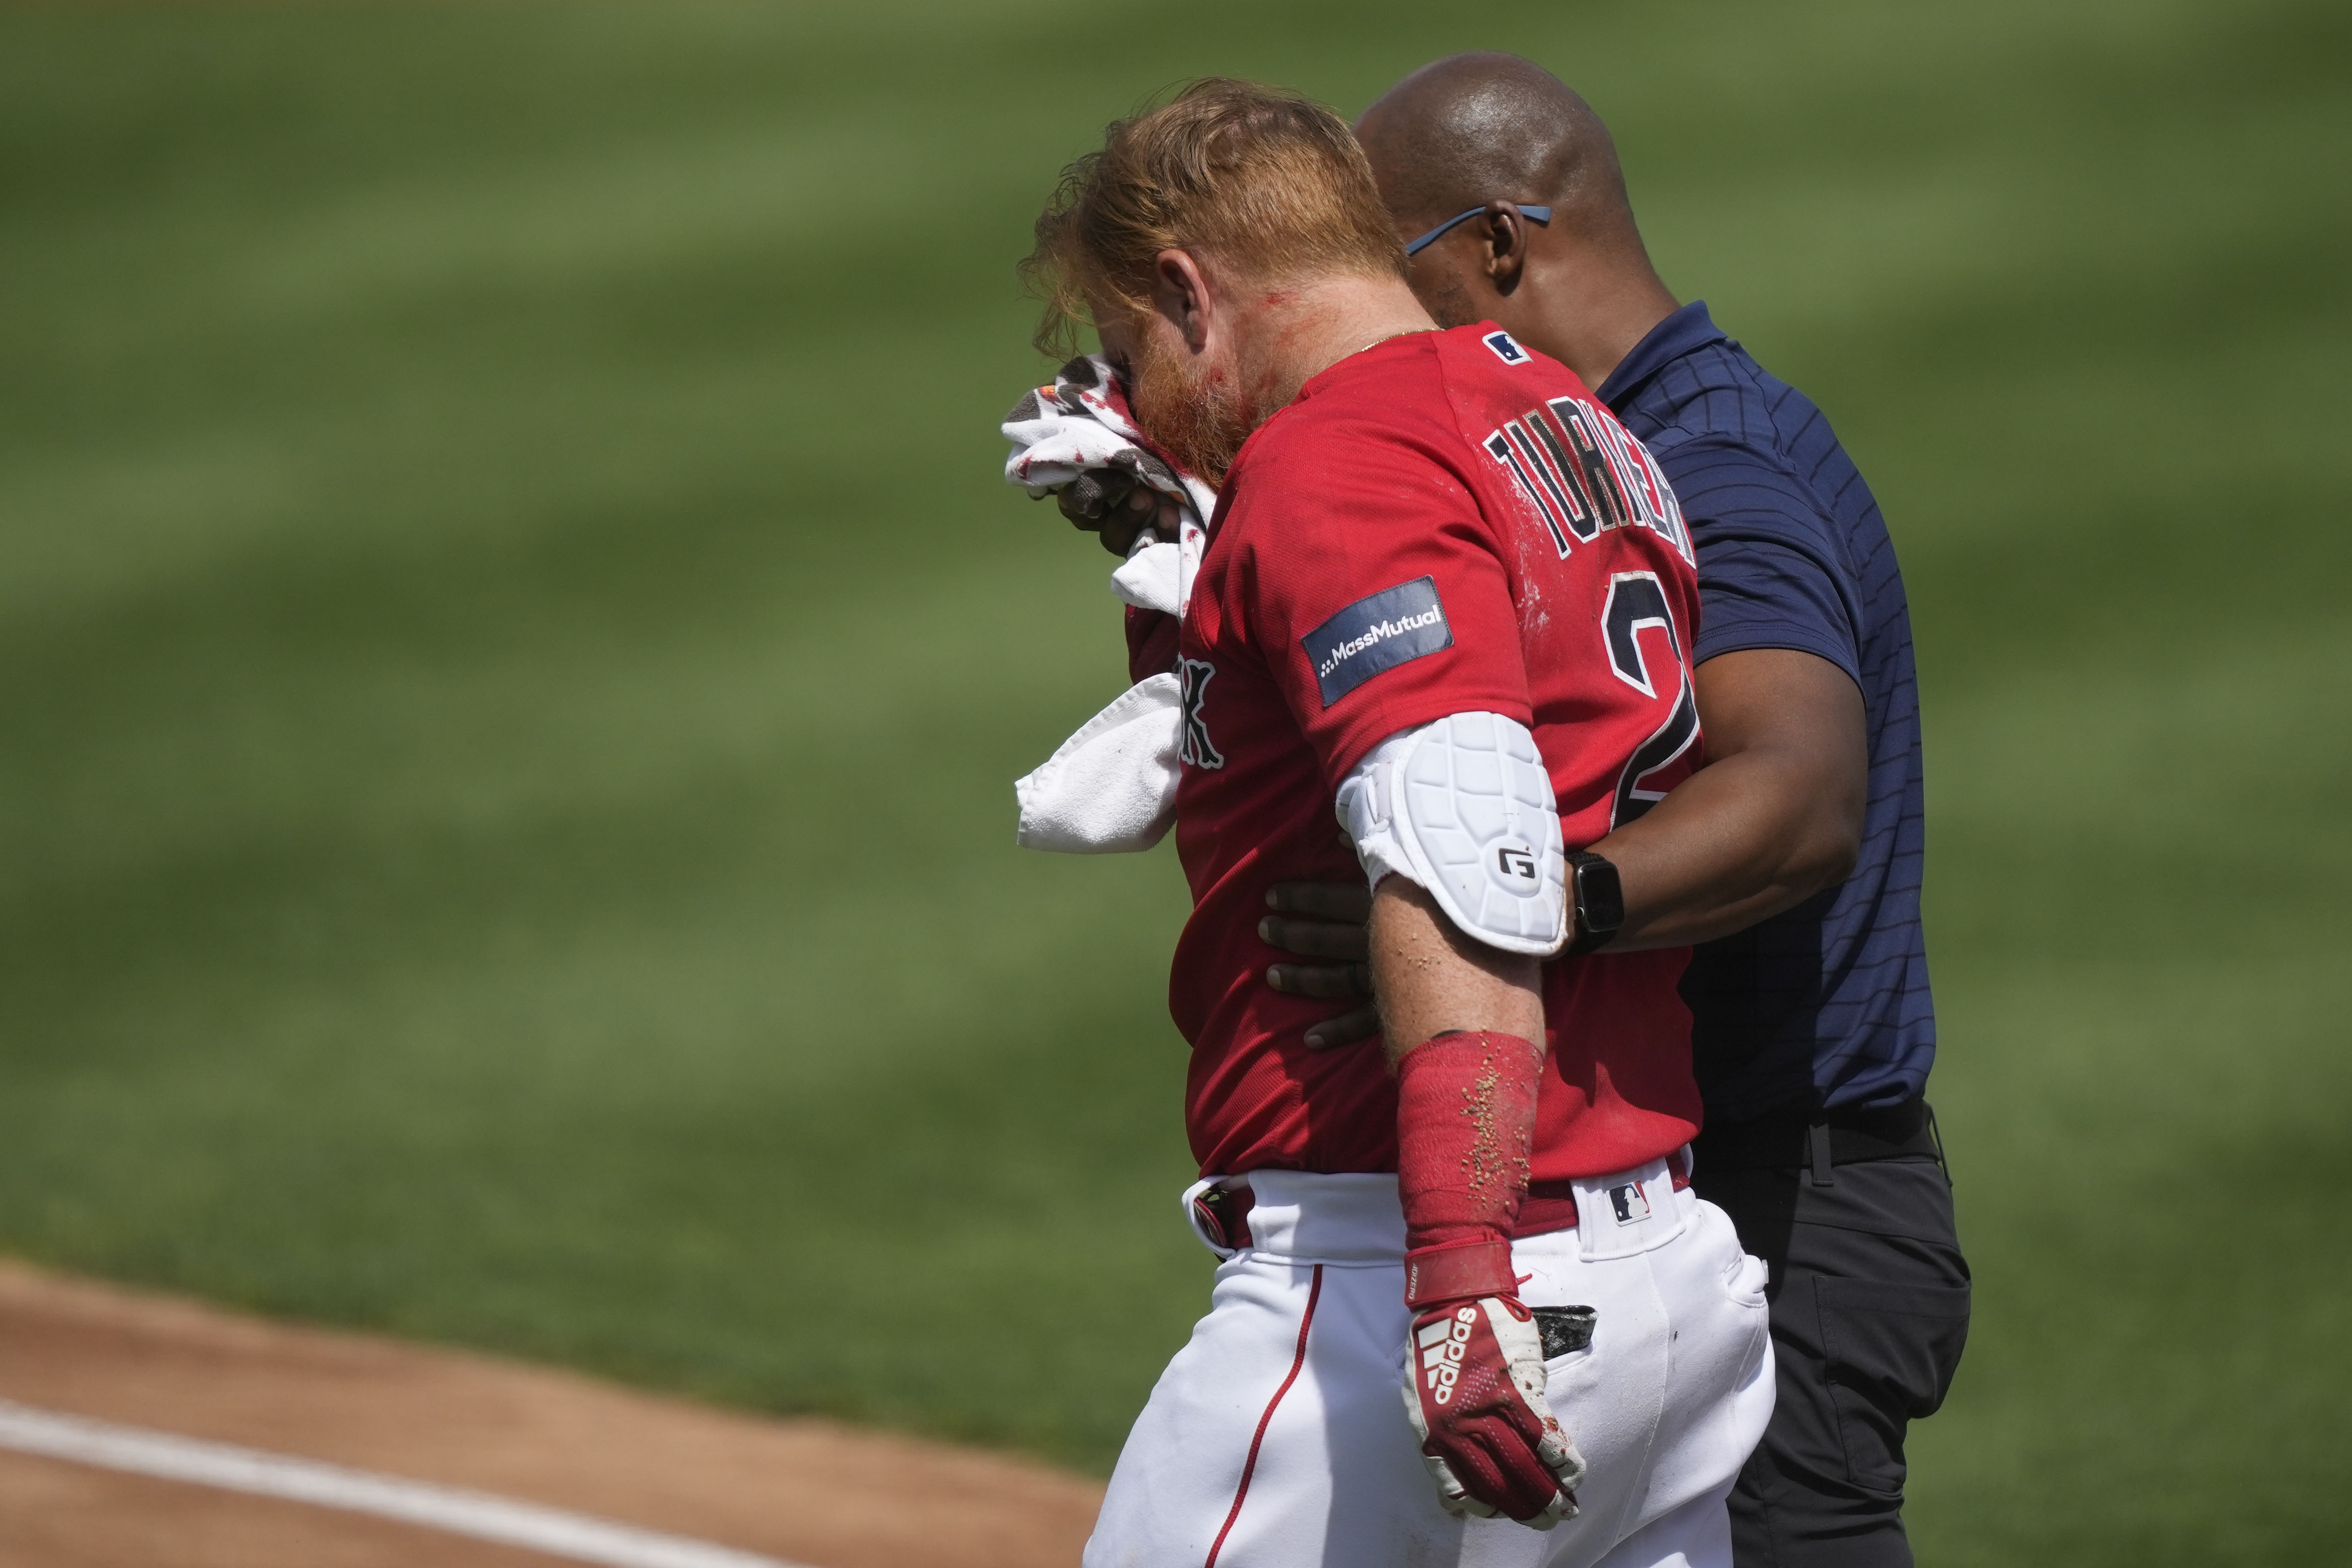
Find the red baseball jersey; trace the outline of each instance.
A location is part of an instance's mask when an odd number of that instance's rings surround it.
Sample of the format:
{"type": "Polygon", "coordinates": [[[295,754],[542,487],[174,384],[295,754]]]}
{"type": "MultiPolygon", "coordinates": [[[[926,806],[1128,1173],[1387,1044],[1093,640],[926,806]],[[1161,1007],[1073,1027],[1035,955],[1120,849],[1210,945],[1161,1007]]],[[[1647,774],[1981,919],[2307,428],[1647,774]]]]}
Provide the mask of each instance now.
{"type": "MultiPolygon", "coordinates": [[[[1488,324],[1391,339],[1326,369],[1248,440],[1227,479],[1181,635],[1183,732],[1176,837],[1196,905],[1173,959],[1171,1011],[1192,1047],[1187,1131],[1204,1173],[1276,1168],[1373,1173],[1395,1169],[1396,1091],[1378,1048],[1309,1051],[1302,1036],[1332,1005],[1276,993],[1262,977],[1282,954],[1258,937],[1266,888],[1282,879],[1346,880],[1362,874],[1333,814],[1336,787],[1388,735],[1464,710],[1494,710],[1530,726],[1549,770],[1571,850],[1638,815],[1696,765],[1699,734],[1687,658],[1696,626],[1697,589],[1689,538],[1669,488],[1644,451],[1572,373],[1488,324]]],[[[1696,1134],[1702,1115],[1689,1060],[1689,1016],[1675,989],[1688,949],[1556,960],[1543,971],[1548,1041],[1532,1173],[1538,1181],[1605,1173],[1666,1154],[1696,1134]]]]}

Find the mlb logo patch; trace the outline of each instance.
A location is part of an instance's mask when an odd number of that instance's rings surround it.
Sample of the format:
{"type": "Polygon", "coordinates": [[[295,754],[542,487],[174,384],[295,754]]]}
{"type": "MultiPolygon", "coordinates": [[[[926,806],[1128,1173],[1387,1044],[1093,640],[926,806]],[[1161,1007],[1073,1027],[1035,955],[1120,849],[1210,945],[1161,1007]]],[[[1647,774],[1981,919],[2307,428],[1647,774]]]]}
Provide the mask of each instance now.
{"type": "Polygon", "coordinates": [[[1528,362],[1530,354],[1506,331],[1496,331],[1483,337],[1481,341],[1505,363],[1514,365],[1528,362]]]}
{"type": "Polygon", "coordinates": [[[1641,1184],[1637,1183],[1611,1187],[1608,1192],[1617,1223],[1622,1226],[1639,1222],[1651,1217],[1651,1207],[1641,1184]]]}

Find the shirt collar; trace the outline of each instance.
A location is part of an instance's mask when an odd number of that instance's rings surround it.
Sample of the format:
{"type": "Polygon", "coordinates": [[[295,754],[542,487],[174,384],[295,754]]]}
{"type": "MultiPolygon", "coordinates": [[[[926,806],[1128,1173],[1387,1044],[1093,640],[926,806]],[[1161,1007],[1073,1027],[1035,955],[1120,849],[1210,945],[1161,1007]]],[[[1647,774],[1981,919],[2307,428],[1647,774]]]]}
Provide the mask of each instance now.
{"type": "Polygon", "coordinates": [[[1695,300],[1663,319],[1638,342],[1596,390],[1601,400],[1613,408],[1646,379],[1674,361],[1712,342],[1730,340],[1711,320],[1705,300],[1695,300]]]}

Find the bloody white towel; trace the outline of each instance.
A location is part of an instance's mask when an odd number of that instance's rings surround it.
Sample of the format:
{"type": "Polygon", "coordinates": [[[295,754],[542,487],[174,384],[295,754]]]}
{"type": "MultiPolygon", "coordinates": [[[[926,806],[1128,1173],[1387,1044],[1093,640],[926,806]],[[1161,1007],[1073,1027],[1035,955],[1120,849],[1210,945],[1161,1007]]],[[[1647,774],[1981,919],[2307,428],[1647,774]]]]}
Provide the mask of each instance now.
{"type": "MultiPolygon", "coordinates": [[[[1026,393],[1001,426],[1013,448],[1005,478],[1036,499],[1097,473],[1120,471],[1178,503],[1178,539],[1165,542],[1148,531],[1139,534],[1127,561],[1112,574],[1112,592],[1131,605],[1181,616],[1205,542],[1205,520],[1214,511],[1215,492],[1150,448],[1133,424],[1111,368],[1098,357],[1082,356],[1065,364],[1054,384],[1026,393]]],[[[1161,672],[1136,684],[1077,731],[1042,766],[1015,783],[1019,816],[1016,840],[1023,847],[1068,853],[1116,853],[1150,849],[1173,822],[1181,726],[1180,681],[1174,673],[1161,672]]]]}
{"type": "Polygon", "coordinates": [[[1112,574],[1112,592],[1136,606],[1181,616],[1205,539],[1205,522],[1213,511],[1217,492],[1151,449],[1134,425],[1111,367],[1097,356],[1079,356],[1061,367],[1053,384],[1031,389],[1011,410],[1000,428],[1013,448],[1005,468],[1007,479],[1037,498],[1106,472],[1121,472],[1179,503],[1178,538],[1163,541],[1150,533],[1139,534],[1126,563],[1112,574]]]}

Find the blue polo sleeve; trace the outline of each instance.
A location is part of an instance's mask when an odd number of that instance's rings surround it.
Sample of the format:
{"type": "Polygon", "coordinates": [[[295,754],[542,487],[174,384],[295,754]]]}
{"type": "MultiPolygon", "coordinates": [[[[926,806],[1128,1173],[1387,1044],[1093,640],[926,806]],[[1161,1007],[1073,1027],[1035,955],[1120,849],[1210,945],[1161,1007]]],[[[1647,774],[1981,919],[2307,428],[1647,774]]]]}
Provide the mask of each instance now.
{"type": "Polygon", "coordinates": [[[1862,619],[1858,575],[1847,556],[1843,532],[1805,483],[1773,455],[1736,441],[1700,437],[1653,447],[1654,455],[1675,490],[1696,552],[1701,610],[1694,664],[1727,653],[1758,648],[1790,648],[1824,658],[1861,684],[1858,628],[1862,619]]]}

